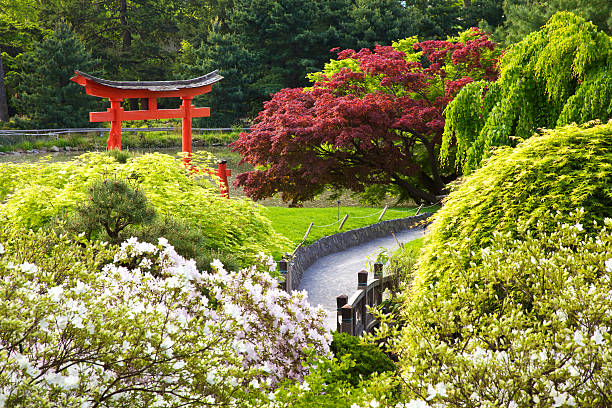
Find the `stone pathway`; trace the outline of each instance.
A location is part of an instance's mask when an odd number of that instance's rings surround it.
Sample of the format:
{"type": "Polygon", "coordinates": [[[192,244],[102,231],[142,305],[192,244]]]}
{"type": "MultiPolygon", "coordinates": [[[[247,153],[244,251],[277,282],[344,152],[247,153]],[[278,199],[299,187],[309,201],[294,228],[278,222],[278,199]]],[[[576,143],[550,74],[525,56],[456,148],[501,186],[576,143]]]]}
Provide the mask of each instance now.
{"type": "MultiPolygon", "coordinates": [[[[336,297],[342,293],[349,297],[357,290],[357,273],[364,268],[368,258],[373,261],[383,247],[391,251],[397,250],[398,246],[393,236],[389,235],[350,248],[346,250],[325,256],[319,259],[304,272],[298,290],[307,290],[309,302],[313,305],[321,305],[328,314],[326,321],[326,326],[335,331],[337,314],[336,305],[336,297]]],[[[404,243],[421,237],[425,234],[423,228],[418,227],[411,229],[394,233],[398,241],[404,243]]],[[[373,279],[370,272],[369,280],[373,279]]]]}

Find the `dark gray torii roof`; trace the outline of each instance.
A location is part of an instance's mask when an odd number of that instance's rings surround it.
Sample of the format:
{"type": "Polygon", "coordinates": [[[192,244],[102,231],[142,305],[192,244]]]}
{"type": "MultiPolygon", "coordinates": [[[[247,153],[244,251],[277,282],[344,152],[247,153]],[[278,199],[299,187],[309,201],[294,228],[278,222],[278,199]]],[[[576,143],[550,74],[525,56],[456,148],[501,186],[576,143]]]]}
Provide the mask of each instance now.
{"type": "Polygon", "coordinates": [[[98,78],[86,73],[77,70],[76,73],[87,79],[102,85],[114,88],[122,89],[160,91],[171,91],[190,88],[196,88],[208,85],[213,84],[223,79],[223,76],[219,75],[217,70],[211,72],[203,76],[186,80],[164,81],[114,81],[98,78]]]}

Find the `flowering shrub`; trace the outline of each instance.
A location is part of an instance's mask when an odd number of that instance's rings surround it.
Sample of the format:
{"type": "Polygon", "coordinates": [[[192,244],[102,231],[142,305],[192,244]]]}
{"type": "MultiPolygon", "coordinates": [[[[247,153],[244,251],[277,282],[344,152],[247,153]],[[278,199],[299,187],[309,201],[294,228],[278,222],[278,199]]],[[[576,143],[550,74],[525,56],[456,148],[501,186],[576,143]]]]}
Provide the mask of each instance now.
{"type": "MultiPolygon", "coordinates": [[[[401,377],[406,389],[406,401],[413,400],[409,406],[455,407],[476,406],[527,407],[567,407],[572,406],[609,407],[612,403],[612,293],[612,220],[607,218],[603,224],[589,226],[596,232],[588,234],[585,227],[577,221],[585,216],[579,211],[567,217],[559,214],[548,218],[558,222],[555,231],[547,233],[548,223],[538,223],[534,229],[526,229],[526,223],[520,224],[517,239],[509,233],[495,233],[491,245],[479,251],[483,262],[445,274],[423,291],[415,291],[405,310],[403,335],[396,345],[400,355],[401,377]]],[[[449,260],[456,265],[465,265],[473,256],[470,251],[450,248],[449,260]]]]}
{"type": "Polygon", "coordinates": [[[231,274],[218,262],[214,266],[216,273],[200,273],[193,262],[184,260],[162,238],[157,245],[128,240],[117,252],[100,243],[74,243],[64,236],[12,230],[3,223],[0,227],[0,333],[0,406],[127,407],[207,406],[211,404],[242,404],[243,400],[260,407],[268,398],[268,391],[282,378],[300,379],[307,371],[300,362],[307,352],[327,356],[331,337],[322,325],[323,311],[309,307],[303,292],[284,293],[270,274],[271,261],[260,256],[259,265],[231,274]]]}

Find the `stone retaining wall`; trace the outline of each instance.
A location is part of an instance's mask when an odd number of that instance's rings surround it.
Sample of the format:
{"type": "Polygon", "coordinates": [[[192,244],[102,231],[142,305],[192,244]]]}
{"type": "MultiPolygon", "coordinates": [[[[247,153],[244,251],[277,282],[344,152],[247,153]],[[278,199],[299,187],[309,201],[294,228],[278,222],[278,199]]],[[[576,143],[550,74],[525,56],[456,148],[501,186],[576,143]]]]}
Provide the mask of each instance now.
{"type": "Polygon", "coordinates": [[[322,257],[333,253],[342,251],[353,246],[403,230],[409,229],[419,222],[431,217],[432,213],[424,213],[417,216],[403,218],[383,221],[372,225],[324,237],[318,240],[306,247],[300,247],[296,252],[288,267],[287,286],[287,291],[296,290],[300,283],[303,272],[313,264],[318,259],[322,257]]]}

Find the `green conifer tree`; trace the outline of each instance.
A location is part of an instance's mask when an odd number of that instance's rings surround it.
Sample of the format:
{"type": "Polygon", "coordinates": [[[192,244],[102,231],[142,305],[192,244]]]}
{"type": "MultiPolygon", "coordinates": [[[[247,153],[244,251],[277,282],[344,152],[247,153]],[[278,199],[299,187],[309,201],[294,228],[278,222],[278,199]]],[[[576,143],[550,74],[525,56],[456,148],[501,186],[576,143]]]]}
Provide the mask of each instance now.
{"type": "Polygon", "coordinates": [[[585,20],[590,21],[607,34],[612,34],[612,3],[608,0],[549,0],[545,1],[537,0],[505,0],[503,6],[503,12],[506,18],[504,25],[498,28],[495,33],[496,39],[508,45],[518,42],[527,35],[540,29],[557,11],[569,11],[584,18],[585,20]]]}
{"type": "Polygon", "coordinates": [[[209,31],[206,40],[197,48],[187,42],[183,43],[181,55],[179,60],[177,76],[188,78],[196,77],[218,69],[224,79],[213,87],[210,93],[196,98],[196,106],[211,106],[211,116],[207,118],[199,118],[193,120],[197,126],[207,127],[216,126],[224,127],[236,124],[237,120],[242,117],[248,116],[250,111],[260,108],[259,104],[252,106],[249,102],[252,98],[251,84],[254,80],[253,71],[253,56],[237,42],[234,34],[221,33],[220,22],[215,22],[209,31]]]}
{"type": "Polygon", "coordinates": [[[70,80],[76,69],[91,73],[95,70],[96,62],[74,34],[69,26],[65,24],[60,24],[55,31],[41,42],[33,47],[31,51],[21,54],[18,59],[19,72],[11,78],[17,94],[15,101],[19,113],[28,118],[26,126],[44,128],[62,128],[87,127],[91,125],[88,119],[88,112],[95,109],[99,104],[96,98],[86,95],[81,87],[70,80]]]}

